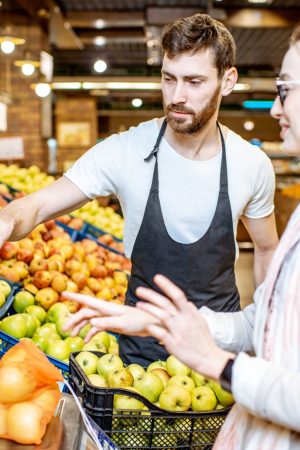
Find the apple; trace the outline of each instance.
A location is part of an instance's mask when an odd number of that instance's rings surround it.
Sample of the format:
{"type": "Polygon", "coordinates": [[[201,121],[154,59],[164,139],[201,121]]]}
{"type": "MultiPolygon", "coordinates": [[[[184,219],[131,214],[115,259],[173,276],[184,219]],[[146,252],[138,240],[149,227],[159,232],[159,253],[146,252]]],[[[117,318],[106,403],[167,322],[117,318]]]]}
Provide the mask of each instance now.
{"type": "Polygon", "coordinates": [[[56,322],[56,326],[58,334],[64,339],[67,338],[71,336],[72,330],[65,331],[64,328],[69,319],[68,317],[60,317],[56,322]]]}
{"type": "Polygon", "coordinates": [[[234,402],[234,398],[231,393],[230,393],[222,388],[220,384],[214,381],[208,381],[207,386],[211,388],[214,392],[216,397],[217,397],[218,402],[225,407],[232,405],[234,402]]]}
{"type": "Polygon", "coordinates": [[[0,280],[0,292],[3,292],[6,298],[7,297],[8,297],[11,292],[11,287],[9,283],[4,280],[0,280]]]}
{"type": "Polygon", "coordinates": [[[134,379],[132,375],[128,369],[123,367],[124,368],[117,369],[109,373],[107,378],[109,387],[117,387],[124,388],[128,387],[133,386],[134,379]]]}
{"type": "Polygon", "coordinates": [[[18,339],[25,337],[27,333],[27,325],[26,320],[21,314],[18,314],[10,316],[4,318],[1,322],[1,331],[2,331],[18,339]]]}
{"type": "Polygon", "coordinates": [[[104,376],[105,379],[108,379],[108,374],[113,371],[123,368],[123,363],[120,357],[115,355],[110,354],[106,354],[99,358],[99,360],[97,366],[97,370],[98,374],[104,376]]]}
{"type": "Polygon", "coordinates": [[[159,377],[151,372],[146,372],[143,377],[143,378],[134,382],[134,387],[146,398],[152,403],[156,402],[159,398],[164,388],[163,383],[159,377]]]}
{"type": "Polygon", "coordinates": [[[57,274],[56,276],[55,274],[51,281],[51,287],[59,293],[60,293],[66,290],[67,288],[67,279],[65,275],[61,274],[57,274]]]}
{"type": "Polygon", "coordinates": [[[83,347],[84,344],[83,339],[78,336],[72,337],[70,336],[65,339],[65,343],[66,341],[68,343],[70,347],[71,353],[74,352],[81,351],[83,347]]]}
{"type": "Polygon", "coordinates": [[[86,351],[81,351],[75,358],[75,359],[86,375],[94,374],[97,372],[98,358],[96,355],[90,352],[86,351]]]}
{"type": "Polygon", "coordinates": [[[3,306],[6,300],[5,294],[4,293],[0,291],[0,308],[3,306]]]}
{"type": "Polygon", "coordinates": [[[1,248],[0,249],[0,258],[4,260],[6,260],[14,258],[16,254],[17,248],[15,243],[9,242],[5,242],[1,248]]]}
{"type": "MultiPolygon", "coordinates": [[[[18,271],[12,268],[7,267],[4,265],[3,264],[0,268],[0,273],[2,277],[15,283],[21,282],[20,281],[20,276],[18,271]]],[[[4,262],[6,262],[5,260],[4,262]]]]}
{"type": "Polygon", "coordinates": [[[71,277],[74,273],[79,272],[80,272],[81,268],[82,268],[82,264],[80,262],[73,259],[68,261],[67,261],[65,265],[65,271],[67,275],[71,277]]]}
{"type": "MultiPolygon", "coordinates": [[[[118,410],[122,410],[122,414],[124,409],[125,410],[138,410],[139,414],[144,408],[144,404],[142,402],[135,398],[127,395],[114,395],[114,408],[118,410]]],[[[129,387],[125,389],[127,389],[134,392],[139,393],[134,387],[129,387]]]]}
{"type": "Polygon", "coordinates": [[[82,338],[84,339],[90,330],[91,329],[91,325],[89,323],[87,324],[83,327],[80,330],[78,335],[82,338]]]}
{"type": "Polygon", "coordinates": [[[18,272],[20,277],[22,280],[28,276],[28,266],[25,262],[21,261],[17,261],[14,265],[14,269],[18,272]]]}
{"type": "Polygon", "coordinates": [[[166,368],[166,362],[164,361],[159,360],[151,363],[150,364],[147,368],[147,372],[149,372],[157,368],[167,369],[166,368]]]}
{"type": "Polygon", "coordinates": [[[152,440],[152,444],[151,444],[153,448],[159,447],[163,448],[167,450],[172,450],[178,448],[177,445],[177,437],[175,433],[169,433],[167,434],[156,434],[154,435],[152,440]]]}
{"type": "Polygon", "coordinates": [[[91,341],[95,341],[102,342],[105,346],[107,349],[110,345],[110,338],[107,332],[103,331],[99,331],[101,332],[97,332],[91,339],[91,341]]]}
{"type": "Polygon", "coordinates": [[[41,307],[37,305],[29,305],[31,306],[27,306],[24,311],[25,312],[35,317],[39,320],[40,324],[42,324],[45,322],[46,316],[46,311],[41,307]]]}
{"type": "Polygon", "coordinates": [[[19,262],[22,262],[28,264],[32,261],[34,257],[34,253],[33,249],[25,248],[19,248],[16,253],[16,257],[19,262]]]}
{"type": "Polygon", "coordinates": [[[174,355],[170,355],[167,360],[166,363],[166,369],[168,373],[171,377],[175,375],[184,375],[188,376],[192,370],[189,368],[175,357],[174,355]]]}
{"type": "Polygon", "coordinates": [[[130,372],[132,375],[134,379],[134,381],[139,380],[144,376],[145,372],[144,368],[138,364],[132,363],[127,368],[130,372]]]}
{"type": "Polygon", "coordinates": [[[46,310],[48,310],[51,306],[57,302],[59,297],[57,292],[51,288],[47,288],[41,289],[36,295],[35,300],[36,304],[40,305],[41,306],[46,310]]]}
{"type": "Polygon", "coordinates": [[[43,271],[48,269],[48,264],[46,259],[42,258],[35,258],[30,262],[29,269],[29,273],[32,275],[39,271],[43,271]]]}
{"type": "Polygon", "coordinates": [[[80,290],[81,290],[86,286],[88,278],[85,273],[80,272],[76,272],[72,274],[71,278],[73,282],[77,285],[80,290]]]}
{"type": "Polygon", "coordinates": [[[39,291],[38,289],[33,283],[29,282],[26,281],[25,283],[23,280],[24,289],[29,292],[35,296],[38,292],[39,291]]]}
{"type": "Polygon", "coordinates": [[[70,314],[68,309],[67,306],[60,302],[57,302],[51,306],[47,312],[46,317],[46,321],[48,322],[55,323],[60,319],[69,317],[70,314]]]}
{"type": "Polygon", "coordinates": [[[119,355],[119,347],[118,343],[111,343],[110,346],[107,351],[108,353],[116,355],[119,355]]]}
{"type": "Polygon", "coordinates": [[[13,302],[13,306],[14,310],[18,313],[23,313],[26,308],[30,306],[34,306],[35,301],[34,297],[30,292],[23,290],[21,291],[20,291],[16,294],[13,302]]]}
{"type": "Polygon", "coordinates": [[[191,406],[194,411],[208,411],[212,410],[216,407],[217,403],[217,399],[215,394],[214,392],[209,386],[205,385],[205,386],[196,387],[191,393],[192,402],[191,406]]]}
{"type": "Polygon", "coordinates": [[[46,350],[46,352],[49,356],[53,357],[62,361],[68,359],[70,352],[70,348],[68,343],[62,340],[49,340],[46,350]]]}
{"type": "Polygon", "coordinates": [[[159,368],[153,368],[155,369],[151,370],[151,373],[153,373],[159,377],[163,383],[164,387],[165,388],[170,378],[170,377],[165,369],[159,368]]]}
{"type": "Polygon", "coordinates": [[[118,341],[117,337],[115,337],[117,336],[113,334],[109,332],[108,331],[109,340],[110,338],[110,343],[117,343],[118,341]]]}
{"type": "Polygon", "coordinates": [[[171,386],[167,386],[161,394],[159,398],[159,401],[161,408],[171,411],[187,411],[191,404],[191,395],[189,391],[183,387],[176,384],[171,386]]]}
{"type": "Polygon", "coordinates": [[[21,317],[25,317],[27,329],[26,336],[27,337],[31,338],[36,331],[40,324],[37,318],[32,316],[31,315],[27,313],[23,313],[21,317]]]}
{"type": "Polygon", "coordinates": [[[37,346],[41,351],[45,352],[48,344],[48,340],[46,336],[42,336],[35,334],[32,336],[32,340],[37,346]]]}
{"type": "Polygon", "coordinates": [[[90,381],[92,385],[99,387],[108,387],[108,385],[105,379],[101,376],[97,374],[93,373],[93,374],[88,375],[89,381],[90,381]]]}
{"type": "Polygon", "coordinates": [[[50,272],[46,270],[42,270],[34,273],[33,279],[32,281],[35,286],[39,289],[41,289],[45,288],[49,286],[52,279],[52,276],[50,272]]]}
{"type": "Polygon", "coordinates": [[[206,384],[206,380],[204,376],[201,374],[193,370],[191,370],[190,376],[191,378],[194,382],[196,387],[199,387],[206,384]]]}
{"type": "Polygon", "coordinates": [[[88,343],[84,344],[83,349],[83,350],[90,351],[96,351],[104,353],[107,353],[107,350],[105,346],[102,342],[98,341],[94,341],[90,340],[88,343]]]}
{"type": "Polygon", "coordinates": [[[195,388],[195,384],[193,380],[189,377],[185,375],[176,375],[172,377],[171,377],[168,382],[168,386],[176,385],[180,385],[185,388],[190,392],[195,388]]]}
{"type": "MultiPolygon", "coordinates": [[[[118,442],[122,449],[123,448],[131,449],[138,448],[144,448],[148,449],[149,447],[149,436],[140,432],[137,432],[136,427],[127,427],[126,429],[126,433],[119,434],[118,437],[118,442]]],[[[159,442],[157,445],[160,446],[159,442]]]]}

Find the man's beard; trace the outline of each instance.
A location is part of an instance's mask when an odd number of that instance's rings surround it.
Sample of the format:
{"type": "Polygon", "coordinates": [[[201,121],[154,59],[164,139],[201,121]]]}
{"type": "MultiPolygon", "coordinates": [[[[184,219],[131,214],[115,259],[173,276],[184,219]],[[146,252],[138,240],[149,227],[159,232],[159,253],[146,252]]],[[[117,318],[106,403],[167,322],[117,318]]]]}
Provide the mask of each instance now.
{"type": "Polygon", "coordinates": [[[164,102],[164,109],[168,125],[177,133],[189,135],[199,132],[207,123],[215,113],[218,108],[219,104],[219,99],[220,87],[218,87],[213,95],[205,107],[201,111],[197,113],[193,110],[186,108],[181,104],[175,105],[171,104],[167,105],[164,102]],[[188,113],[192,119],[192,121],[188,123],[184,117],[173,117],[172,112],[188,113]]]}

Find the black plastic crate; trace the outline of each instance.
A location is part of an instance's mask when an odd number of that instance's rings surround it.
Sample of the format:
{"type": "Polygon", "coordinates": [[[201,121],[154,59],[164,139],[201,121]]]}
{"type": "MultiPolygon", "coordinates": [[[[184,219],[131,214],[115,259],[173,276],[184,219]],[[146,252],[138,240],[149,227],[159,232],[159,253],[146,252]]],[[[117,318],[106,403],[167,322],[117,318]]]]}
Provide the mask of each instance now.
{"type": "Polygon", "coordinates": [[[15,295],[22,287],[22,284],[20,283],[15,283],[0,276],[0,280],[3,280],[9,284],[11,288],[11,291],[5,302],[0,309],[0,319],[1,319],[5,316],[12,306],[15,295]]]}
{"type": "MultiPolygon", "coordinates": [[[[196,412],[192,411],[182,412],[170,412],[159,408],[139,394],[126,389],[114,388],[101,388],[93,386],[83,371],[77,363],[74,357],[81,352],[75,352],[70,357],[70,372],[69,381],[77,396],[81,397],[86,412],[103,430],[120,449],[156,449],[207,450],[211,448],[230,408],[205,412],[196,412]],[[148,409],[138,413],[132,410],[121,410],[115,411],[113,406],[114,396],[119,394],[134,397],[143,403],[148,409]]],[[[104,353],[96,352],[91,352],[101,357],[104,353]]]]}

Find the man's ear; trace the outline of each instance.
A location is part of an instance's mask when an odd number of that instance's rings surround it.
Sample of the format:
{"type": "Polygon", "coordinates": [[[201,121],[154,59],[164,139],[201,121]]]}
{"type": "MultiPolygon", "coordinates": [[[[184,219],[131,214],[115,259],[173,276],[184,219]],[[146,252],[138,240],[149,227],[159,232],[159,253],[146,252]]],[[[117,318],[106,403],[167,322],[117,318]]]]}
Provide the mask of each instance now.
{"type": "Polygon", "coordinates": [[[237,69],[234,67],[232,67],[226,71],[225,72],[222,79],[222,88],[221,90],[222,96],[226,96],[230,94],[232,91],[237,81],[238,77],[237,69]]]}

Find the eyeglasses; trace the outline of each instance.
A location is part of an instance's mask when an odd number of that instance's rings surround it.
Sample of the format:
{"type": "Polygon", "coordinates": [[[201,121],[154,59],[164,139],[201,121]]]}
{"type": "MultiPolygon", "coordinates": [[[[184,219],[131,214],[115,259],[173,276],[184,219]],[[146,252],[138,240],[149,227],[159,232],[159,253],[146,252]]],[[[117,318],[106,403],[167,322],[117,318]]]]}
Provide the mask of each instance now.
{"type": "Polygon", "coordinates": [[[282,105],[283,105],[287,95],[287,91],[285,87],[287,85],[293,84],[296,85],[300,85],[300,80],[280,80],[278,77],[275,81],[276,86],[278,95],[280,99],[282,105]]]}

